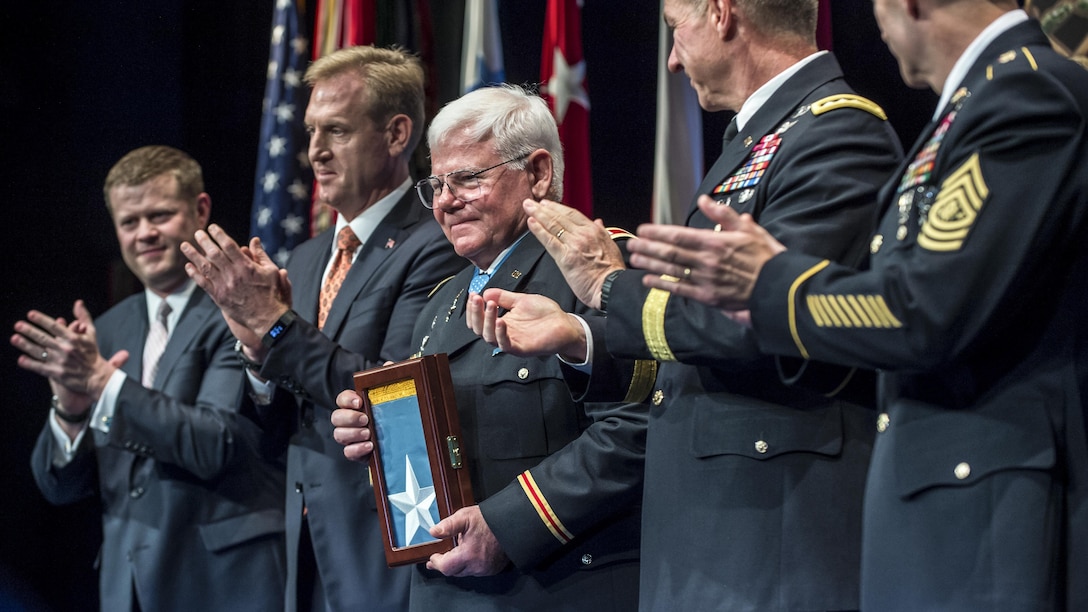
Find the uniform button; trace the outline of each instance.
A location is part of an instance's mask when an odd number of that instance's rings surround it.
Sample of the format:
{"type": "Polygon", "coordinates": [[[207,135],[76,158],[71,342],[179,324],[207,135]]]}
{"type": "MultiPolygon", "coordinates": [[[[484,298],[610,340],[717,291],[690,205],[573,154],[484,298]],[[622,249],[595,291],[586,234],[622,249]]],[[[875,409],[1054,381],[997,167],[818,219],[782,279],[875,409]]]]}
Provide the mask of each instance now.
{"type": "Polygon", "coordinates": [[[872,238],[870,245],[870,250],[872,254],[877,254],[879,251],[883,243],[883,236],[879,234],[872,238]]]}
{"type": "Polygon", "coordinates": [[[593,558],[591,554],[587,553],[581,556],[581,563],[587,566],[592,564],[593,558]]]}
{"type": "Polygon", "coordinates": [[[886,413],[880,413],[877,418],[877,422],[876,426],[878,432],[882,433],[886,431],[890,424],[890,416],[886,413]]]}
{"type": "Polygon", "coordinates": [[[132,441],[126,440],[123,445],[125,449],[130,450],[133,448],[134,444],[132,441]]]}
{"type": "Polygon", "coordinates": [[[130,497],[134,499],[141,497],[145,490],[141,487],[136,487],[130,491],[130,497]]]}
{"type": "Polygon", "coordinates": [[[662,389],[657,389],[653,394],[652,398],[652,402],[654,406],[660,406],[664,399],[664,395],[662,389]]]}
{"type": "Polygon", "coordinates": [[[971,470],[969,464],[965,462],[961,462],[955,467],[954,472],[956,478],[960,480],[964,480],[970,476],[971,470]]]}
{"type": "Polygon", "coordinates": [[[295,485],[295,492],[301,494],[303,491],[303,484],[300,482],[296,482],[295,485]]]}
{"type": "Polygon", "coordinates": [[[519,379],[524,380],[528,378],[529,372],[528,368],[523,367],[518,370],[517,375],[519,379]]]}
{"type": "Polygon", "coordinates": [[[755,443],[755,450],[761,454],[765,454],[768,450],[768,445],[764,440],[760,440],[755,443]]]}

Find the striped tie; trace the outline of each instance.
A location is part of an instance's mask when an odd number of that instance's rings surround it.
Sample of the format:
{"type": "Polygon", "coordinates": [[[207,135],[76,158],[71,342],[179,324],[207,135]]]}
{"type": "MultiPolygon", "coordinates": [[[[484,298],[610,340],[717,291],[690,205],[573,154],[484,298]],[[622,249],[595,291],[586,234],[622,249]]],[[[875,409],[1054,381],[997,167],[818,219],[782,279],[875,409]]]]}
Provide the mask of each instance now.
{"type": "Polygon", "coordinates": [[[167,325],[168,317],[172,310],[166,300],[162,299],[156,318],[152,325],[147,337],[143,353],[142,370],[142,385],[151,389],[157,372],[159,361],[167,343],[169,335],[167,325]]]}

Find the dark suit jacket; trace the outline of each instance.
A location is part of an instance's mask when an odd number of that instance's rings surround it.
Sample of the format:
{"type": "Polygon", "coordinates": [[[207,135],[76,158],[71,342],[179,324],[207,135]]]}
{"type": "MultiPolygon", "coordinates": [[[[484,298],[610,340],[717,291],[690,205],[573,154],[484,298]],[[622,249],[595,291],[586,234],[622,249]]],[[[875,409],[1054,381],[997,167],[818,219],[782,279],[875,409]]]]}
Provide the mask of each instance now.
{"type": "Polygon", "coordinates": [[[293,286],[294,308],[300,317],[268,353],[261,374],[297,395],[297,399],[280,389],[273,404],[295,429],[288,452],[287,480],[288,610],[296,605],[297,562],[303,503],[307,504],[307,520],[329,607],[335,610],[402,610],[407,606],[408,568],[387,568],[367,466],[345,459],[342,446],[332,438],[331,414],[337,393],[353,386],[353,372],[407,358],[411,353],[411,331],[417,315],[432,290],[442,280],[463,267],[465,261],[457,257],[428,210],[421,205],[411,189],[377,227],[351,267],[331,307],[323,331],[315,328],[318,298],[334,235],[332,229],[296,248],[286,268],[293,286]]]}
{"type": "Polygon", "coordinates": [[[128,298],[95,320],[100,351],[106,357],[126,348],[131,356],[122,369],[128,376],[119,395],[109,434],[88,430],[73,461],[61,469],[52,465],[56,441],[47,424],[39,437],[32,456],[32,469],[39,487],[49,501],[60,505],[99,493],[103,509],[103,541],[99,560],[101,610],[131,610],[135,590],[142,610],[251,610],[255,612],[281,609],[284,578],[282,487],[282,446],[277,448],[247,415],[240,414],[241,368],[232,350],[233,339],[215,304],[197,287],[171,336],[160,361],[153,390],[139,384],[144,340],[148,330],[146,299],[143,293],[128,298]]]}
{"type": "Polygon", "coordinates": [[[877,437],[866,495],[861,604],[869,610],[1088,610],[1088,457],[1084,399],[1088,393],[1088,332],[1083,309],[1088,299],[1088,72],[1054,52],[1036,22],[1026,22],[1004,33],[986,48],[939,119],[929,126],[880,196],[885,209],[876,233],[883,245],[871,258],[871,272],[857,272],[790,251],[770,261],[760,275],[751,306],[761,346],[771,351],[881,368],[882,431],[877,437]],[[935,149],[930,173],[926,173],[927,152],[935,149]]]}
{"type": "MultiPolygon", "coordinates": [[[[480,511],[514,565],[496,576],[470,579],[448,578],[416,565],[412,586],[412,610],[634,610],[637,606],[639,509],[646,420],[644,407],[638,405],[588,404],[572,401],[555,357],[521,358],[497,351],[465,326],[465,297],[474,268],[469,266],[439,290],[420,314],[415,334],[424,354],[448,353],[463,438],[463,449],[480,511]]],[[[487,287],[549,296],[569,311],[586,312],[572,294],[557,267],[534,236],[527,235],[497,270],[487,287]]]]}
{"type": "MultiPolygon", "coordinates": [[[[805,389],[782,384],[776,359],[761,354],[751,330],[736,324],[710,307],[641,286],[643,271],[622,272],[611,291],[606,322],[591,318],[596,346],[591,380],[571,374],[575,389],[593,398],[620,397],[634,390],[652,391],[647,446],[642,548],[642,605],[647,609],[746,610],[857,609],[858,597],[862,494],[874,430],[874,411],[805,389]],[[658,371],[644,361],[632,371],[627,362],[615,362],[611,356],[661,360],[658,371]]],[[[817,250],[833,260],[855,263],[861,259],[873,217],[876,192],[900,159],[898,140],[873,105],[841,96],[851,93],[834,58],[827,54],[798,71],[759,109],[713,165],[698,192],[707,195],[732,176],[750,171],[760,143],[777,147],[755,184],[742,183],[714,197],[741,212],[747,212],[790,249],[817,250]]],[[[693,207],[688,226],[711,227],[704,215],[693,207]]],[[[833,394],[846,378],[822,381],[823,391],[833,394]]]]}

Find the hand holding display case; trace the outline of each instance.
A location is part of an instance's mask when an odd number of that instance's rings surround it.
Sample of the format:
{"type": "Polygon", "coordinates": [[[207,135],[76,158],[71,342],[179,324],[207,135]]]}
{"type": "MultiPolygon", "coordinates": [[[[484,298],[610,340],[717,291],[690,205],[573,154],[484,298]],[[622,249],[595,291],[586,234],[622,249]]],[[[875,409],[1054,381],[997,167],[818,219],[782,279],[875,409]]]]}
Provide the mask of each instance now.
{"type": "Polygon", "coordinates": [[[436,354],[421,357],[354,374],[355,389],[362,398],[363,409],[369,418],[375,448],[369,461],[387,562],[391,566],[425,562],[432,554],[450,551],[454,545],[452,540],[435,538],[429,534],[430,527],[463,507],[474,504],[470,479],[461,450],[461,437],[456,403],[446,354],[436,354]]]}

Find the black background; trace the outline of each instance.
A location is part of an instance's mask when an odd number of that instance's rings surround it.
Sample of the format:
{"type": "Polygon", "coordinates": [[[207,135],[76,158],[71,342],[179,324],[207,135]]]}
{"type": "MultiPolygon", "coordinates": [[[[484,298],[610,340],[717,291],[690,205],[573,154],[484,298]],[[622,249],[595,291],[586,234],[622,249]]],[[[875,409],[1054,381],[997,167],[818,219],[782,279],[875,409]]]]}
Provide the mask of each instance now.
{"type": "MultiPolygon", "coordinates": [[[[96,2],[39,0],[3,3],[0,14],[0,196],[5,285],[0,320],[7,330],[31,308],[68,318],[74,298],[85,299],[93,313],[100,313],[131,290],[131,277],[121,263],[100,186],[109,168],[123,153],[146,144],[170,144],[190,152],[202,165],[213,202],[212,219],[236,237],[247,236],[273,1],[233,2],[221,0],[104,0],[96,2]]],[[[49,392],[44,381],[15,367],[17,352],[6,342],[0,353],[0,377],[4,391],[0,434],[0,610],[19,602],[31,610],[91,610],[97,608],[94,562],[100,536],[96,501],[56,509],[45,502],[33,484],[27,459],[47,412],[49,392]]],[[[583,43],[592,108],[590,114],[595,214],[630,229],[650,219],[659,13],[657,0],[614,1],[588,0],[583,10],[583,43]]],[[[833,7],[834,49],[855,88],[884,106],[905,143],[911,142],[932,111],[935,95],[906,89],[873,21],[870,0],[835,0],[833,7]]],[[[509,0],[499,3],[508,82],[538,81],[545,0],[509,0]]],[[[440,104],[456,96],[463,1],[431,1],[437,39],[440,104]]],[[[716,158],[727,116],[704,114],[707,166],[716,158]]]]}

